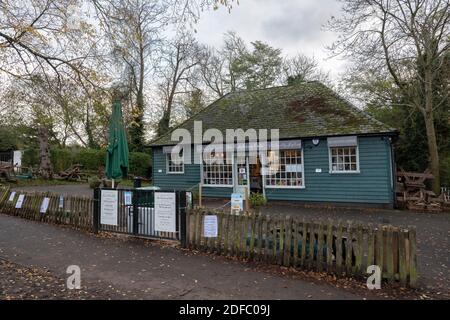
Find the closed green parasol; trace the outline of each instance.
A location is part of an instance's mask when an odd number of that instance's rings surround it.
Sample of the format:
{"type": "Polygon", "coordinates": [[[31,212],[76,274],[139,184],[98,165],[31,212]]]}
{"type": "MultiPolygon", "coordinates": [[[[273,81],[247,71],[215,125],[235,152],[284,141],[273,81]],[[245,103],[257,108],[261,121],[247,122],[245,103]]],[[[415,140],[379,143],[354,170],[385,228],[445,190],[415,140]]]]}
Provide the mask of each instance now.
{"type": "Polygon", "coordinates": [[[109,125],[109,139],[106,160],[106,174],[109,179],[118,179],[123,177],[127,177],[127,174],[129,166],[129,159],[128,157],[129,153],[125,130],[123,122],[121,104],[120,100],[116,100],[113,104],[113,110],[109,125]]]}

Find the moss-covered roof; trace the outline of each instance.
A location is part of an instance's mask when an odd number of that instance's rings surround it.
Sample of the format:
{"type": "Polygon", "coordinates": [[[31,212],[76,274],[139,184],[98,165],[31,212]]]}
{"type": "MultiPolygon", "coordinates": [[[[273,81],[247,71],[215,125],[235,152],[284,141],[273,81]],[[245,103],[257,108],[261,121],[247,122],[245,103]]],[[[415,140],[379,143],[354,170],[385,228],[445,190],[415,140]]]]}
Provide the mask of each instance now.
{"type": "MultiPolygon", "coordinates": [[[[225,136],[225,129],[279,129],[280,139],[332,136],[355,134],[395,133],[396,130],[380,122],[352,105],[324,85],[318,82],[309,82],[290,86],[275,87],[265,89],[233,92],[216,101],[177,127],[186,129],[193,133],[194,121],[202,121],[203,131],[212,128],[220,129],[225,136]]],[[[152,146],[177,144],[171,138],[171,131],[152,142],[152,146]]]]}

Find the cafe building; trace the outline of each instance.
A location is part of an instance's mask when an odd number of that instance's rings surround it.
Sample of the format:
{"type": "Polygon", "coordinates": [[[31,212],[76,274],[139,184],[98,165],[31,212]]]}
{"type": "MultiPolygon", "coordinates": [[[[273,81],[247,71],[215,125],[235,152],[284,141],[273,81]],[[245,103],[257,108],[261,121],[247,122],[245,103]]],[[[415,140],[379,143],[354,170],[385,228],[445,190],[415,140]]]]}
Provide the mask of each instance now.
{"type": "Polygon", "coordinates": [[[232,193],[257,192],[264,194],[268,201],[298,201],[312,203],[369,205],[383,207],[392,207],[394,203],[395,164],[392,144],[398,134],[396,130],[385,125],[351,104],[325,85],[318,82],[306,82],[301,84],[263,89],[232,92],[219,99],[171,131],[152,142],[153,184],[163,189],[191,189],[201,184],[203,197],[230,198],[232,193]],[[266,129],[269,133],[277,130],[279,140],[277,144],[278,152],[271,150],[274,144],[269,141],[263,159],[252,151],[252,141],[236,142],[223,148],[223,152],[214,152],[202,157],[202,150],[215,141],[201,141],[200,145],[194,143],[194,133],[200,123],[203,134],[209,129],[220,131],[225,139],[227,129],[257,130],[266,129]],[[192,134],[191,152],[183,155],[184,161],[173,161],[171,151],[180,140],[172,141],[172,131],[180,128],[192,134]],[[228,152],[235,150],[231,161],[225,161],[228,152]]]}

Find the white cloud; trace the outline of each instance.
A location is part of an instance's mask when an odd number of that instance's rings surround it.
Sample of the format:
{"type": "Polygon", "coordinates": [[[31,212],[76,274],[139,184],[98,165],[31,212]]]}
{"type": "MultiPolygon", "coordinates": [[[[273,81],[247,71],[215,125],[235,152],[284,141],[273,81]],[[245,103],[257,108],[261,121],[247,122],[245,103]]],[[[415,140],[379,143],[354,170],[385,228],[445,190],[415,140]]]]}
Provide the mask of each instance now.
{"type": "Polygon", "coordinates": [[[196,28],[198,41],[217,47],[221,45],[224,33],[229,30],[233,30],[247,42],[258,40],[266,41],[271,45],[282,49],[284,54],[293,55],[300,52],[317,59],[322,69],[331,72],[331,76],[336,80],[344,69],[345,62],[338,58],[329,58],[329,52],[324,48],[336,39],[335,33],[324,30],[323,26],[331,16],[338,16],[340,7],[338,0],[240,0],[240,4],[234,6],[230,13],[223,7],[215,11],[211,10],[203,13],[196,28]]]}

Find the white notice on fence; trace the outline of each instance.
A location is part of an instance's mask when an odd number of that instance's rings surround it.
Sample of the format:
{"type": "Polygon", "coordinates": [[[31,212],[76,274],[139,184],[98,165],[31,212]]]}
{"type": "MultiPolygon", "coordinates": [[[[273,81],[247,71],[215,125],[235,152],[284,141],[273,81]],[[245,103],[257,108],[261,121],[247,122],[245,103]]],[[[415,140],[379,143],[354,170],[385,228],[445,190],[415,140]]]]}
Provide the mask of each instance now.
{"type": "Polygon", "coordinates": [[[18,208],[22,208],[23,203],[25,195],[24,194],[20,194],[16,203],[15,208],[20,209],[18,208]]]}
{"type": "Polygon", "coordinates": [[[217,216],[215,215],[208,215],[204,216],[204,237],[217,237],[218,233],[218,229],[217,216]]]}
{"type": "Polygon", "coordinates": [[[100,223],[103,224],[118,226],[118,190],[101,190],[101,204],[100,223]]]}
{"type": "Polygon", "coordinates": [[[10,202],[12,202],[13,201],[16,194],[16,192],[15,191],[11,192],[9,199],[7,200],[10,202]]]}
{"type": "Polygon", "coordinates": [[[45,214],[47,211],[49,204],[50,199],[47,197],[45,197],[42,202],[40,209],[40,213],[43,214],[45,214]]]}
{"type": "Polygon", "coordinates": [[[132,192],[130,191],[125,191],[124,194],[124,204],[127,206],[132,205],[132,192]]]}
{"type": "Polygon", "coordinates": [[[155,230],[163,232],[176,232],[176,200],[175,193],[167,192],[155,192],[154,196],[155,218],[155,230]]]}
{"type": "Polygon", "coordinates": [[[63,209],[64,207],[64,196],[60,195],[59,200],[58,207],[59,209],[63,209]]]}

